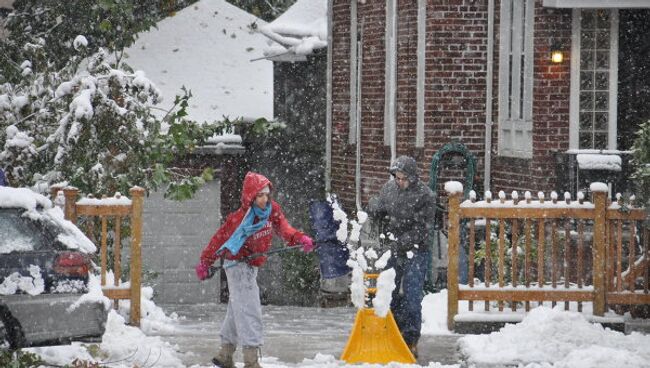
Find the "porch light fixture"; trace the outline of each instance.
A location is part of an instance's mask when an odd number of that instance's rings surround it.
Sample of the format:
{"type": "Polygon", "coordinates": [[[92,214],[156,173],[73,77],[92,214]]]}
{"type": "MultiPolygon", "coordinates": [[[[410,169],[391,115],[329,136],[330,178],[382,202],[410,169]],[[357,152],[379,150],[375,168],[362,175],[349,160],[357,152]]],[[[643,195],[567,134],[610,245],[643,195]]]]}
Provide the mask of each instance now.
{"type": "Polygon", "coordinates": [[[554,43],[551,47],[551,59],[552,63],[558,64],[563,62],[563,53],[559,44],[558,43],[554,43]]]}

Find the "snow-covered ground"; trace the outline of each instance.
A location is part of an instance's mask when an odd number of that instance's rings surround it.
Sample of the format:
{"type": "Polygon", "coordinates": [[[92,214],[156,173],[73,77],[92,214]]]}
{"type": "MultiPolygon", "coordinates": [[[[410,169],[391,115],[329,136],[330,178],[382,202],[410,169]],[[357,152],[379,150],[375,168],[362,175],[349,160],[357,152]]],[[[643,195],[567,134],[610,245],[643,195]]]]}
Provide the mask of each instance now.
{"type": "MultiPolygon", "coordinates": [[[[582,314],[542,307],[532,310],[521,323],[507,325],[501,331],[486,335],[468,335],[459,337],[459,347],[464,360],[471,366],[517,366],[525,368],[578,367],[650,367],[650,336],[635,333],[625,335],[588,322],[582,314]]],[[[183,334],[182,319],[174,313],[168,316],[151,301],[152,290],[146,287],[143,294],[143,313],[142,329],[126,326],[124,317],[128,310],[128,302],[120,304],[119,313],[114,311],[110,313],[106,331],[101,343],[94,347],[89,344],[75,343],[71,345],[28,349],[44,357],[47,362],[62,365],[77,359],[102,362],[109,367],[185,367],[183,355],[193,353],[181,350],[173,341],[174,334],[183,334]]],[[[268,335],[290,333],[292,329],[304,339],[318,339],[318,335],[313,335],[313,320],[306,324],[292,323],[294,318],[307,318],[317,315],[315,308],[303,308],[305,313],[265,313],[265,319],[276,319],[266,324],[268,335]],[[311,331],[299,331],[302,327],[311,331]]],[[[422,331],[424,335],[448,335],[452,333],[446,329],[446,289],[439,293],[427,295],[422,303],[424,319],[422,331]]],[[[272,351],[265,351],[262,363],[265,368],[303,367],[318,368],[347,367],[346,363],[330,353],[318,353],[303,357],[302,362],[284,362],[274,356],[272,351]]],[[[351,326],[341,323],[329,328],[336,328],[344,340],[351,326]]],[[[427,363],[427,367],[460,367],[460,364],[446,365],[433,361],[427,363]]],[[[340,308],[327,313],[340,313],[349,320],[350,308],[340,308]]],[[[204,365],[188,365],[193,368],[212,367],[207,360],[204,365]]],[[[300,345],[295,345],[296,355],[300,356],[300,345]]],[[[425,350],[428,346],[420,346],[420,350],[425,350]]],[[[403,364],[390,364],[392,368],[403,364]]],[[[379,365],[362,365],[368,368],[379,365]]],[[[209,331],[215,336],[217,331],[209,331]]]]}
{"type": "MultiPolygon", "coordinates": [[[[426,295],[422,303],[423,323],[422,332],[425,337],[421,340],[419,348],[421,355],[428,351],[427,358],[419,361],[429,367],[459,367],[460,363],[453,365],[443,365],[457,360],[430,354],[437,340],[444,340],[450,335],[457,344],[463,363],[472,366],[516,366],[525,368],[596,367],[615,367],[650,368],[650,336],[637,333],[626,335],[592,323],[591,305],[584,302],[583,313],[562,310],[563,302],[553,309],[546,306],[534,308],[526,315],[521,307],[515,312],[479,312],[482,303],[477,303],[476,312],[469,312],[467,301],[459,303],[458,320],[522,321],[517,324],[509,324],[497,332],[487,335],[454,336],[446,327],[447,309],[447,290],[438,293],[426,295]]],[[[154,292],[151,287],[143,287],[141,304],[142,312],[141,328],[128,326],[129,301],[121,301],[118,310],[110,310],[105,333],[98,344],[76,342],[70,345],[26,349],[41,356],[47,363],[62,366],[77,361],[98,362],[107,367],[160,367],[179,368],[189,366],[195,368],[209,367],[209,354],[216,350],[219,320],[214,320],[207,324],[199,318],[189,324],[175,313],[167,314],[152,301],[154,292]],[[188,333],[187,327],[201,329],[200,333],[188,333]],[[184,339],[182,348],[179,343],[181,335],[184,339]]],[[[265,368],[303,367],[316,368],[347,367],[346,363],[338,359],[352,326],[354,308],[337,308],[325,311],[314,308],[274,307],[264,307],[265,334],[276,339],[267,344],[262,363],[265,368]]],[[[373,304],[382,314],[388,312],[391,292],[395,286],[393,269],[384,270],[390,253],[377,254],[374,249],[350,246],[351,257],[348,263],[361,276],[353,277],[351,288],[353,292],[358,288],[359,300],[353,295],[354,305],[364,306],[365,285],[363,271],[381,272],[377,286],[378,291],[373,304]]],[[[54,211],[52,216],[64,222],[60,209],[52,206],[46,198],[21,189],[4,188],[0,197],[0,206],[21,206],[33,212],[37,202],[50,211],[54,211]]],[[[98,277],[90,277],[89,290],[76,304],[92,300],[102,300],[110,309],[110,301],[103,296],[98,277]]],[[[358,240],[360,230],[366,218],[365,213],[360,213],[349,236],[345,230],[339,233],[341,242],[358,240]]],[[[345,223],[348,217],[335,207],[335,214],[345,223]]],[[[621,318],[610,314],[606,318],[621,318]]],[[[395,368],[401,364],[389,364],[395,368]]]]}
{"type": "Polygon", "coordinates": [[[521,364],[528,368],[557,367],[585,368],[590,367],[650,367],[650,352],[647,348],[650,343],[650,337],[634,332],[629,335],[603,328],[600,324],[592,324],[581,314],[574,312],[565,312],[558,308],[539,307],[532,310],[520,324],[508,324],[498,332],[487,335],[468,335],[459,339],[461,351],[468,357],[468,363],[513,364],[521,364]]]}

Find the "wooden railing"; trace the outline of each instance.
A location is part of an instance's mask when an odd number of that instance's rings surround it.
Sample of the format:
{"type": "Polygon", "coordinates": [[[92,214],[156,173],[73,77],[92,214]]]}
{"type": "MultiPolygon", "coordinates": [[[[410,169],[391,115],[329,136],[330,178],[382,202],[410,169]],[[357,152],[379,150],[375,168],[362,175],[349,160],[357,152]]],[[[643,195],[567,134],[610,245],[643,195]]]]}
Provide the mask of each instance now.
{"type": "Polygon", "coordinates": [[[564,309],[568,311],[570,302],[576,302],[578,311],[582,311],[582,302],[592,302],[594,316],[603,316],[608,305],[650,304],[648,265],[649,261],[648,244],[649,231],[642,226],[647,214],[643,209],[621,200],[608,204],[606,185],[599,183],[591,184],[592,202],[585,201],[583,195],[572,201],[567,192],[562,201],[553,192],[549,202],[541,192],[534,201],[528,191],[522,200],[515,191],[508,200],[502,191],[497,200],[492,200],[488,191],[483,201],[476,201],[475,194],[461,204],[462,184],[449,181],[445,187],[449,196],[448,235],[448,328],[453,329],[460,300],[467,300],[469,310],[473,311],[475,301],[483,301],[486,312],[490,309],[490,302],[495,302],[500,313],[506,303],[513,312],[522,303],[527,312],[533,304],[564,302],[564,309]],[[468,285],[459,285],[459,249],[469,249],[468,285]],[[477,219],[485,220],[485,239],[479,239],[481,256],[476,253],[477,219]],[[492,224],[496,225],[496,237],[492,236],[492,224]],[[476,263],[481,266],[483,272],[476,272],[476,263]]]}
{"type": "MultiPolygon", "coordinates": [[[[109,298],[114,300],[114,305],[117,309],[119,300],[130,299],[130,324],[134,326],[140,326],[140,307],[142,266],[141,251],[142,227],[142,214],[145,189],[137,187],[130,188],[131,199],[122,196],[118,193],[112,198],[93,199],[88,197],[77,200],[79,193],[78,189],[71,187],[63,188],[65,200],[64,217],[77,225],[79,217],[86,217],[85,233],[95,244],[99,244],[101,271],[101,284],[103,293],[109,298]],[[126,217],[130,220],[130,259],[129,268],[130,278],[128,287],[123,287],[121,283],[122,269],[122,241],[123,235],[122,222],[126,217]],[[112,243],[113,275],[112,285],[107,285],[108,257],[109,221],[113,226],[112,243]],[[101,230],[99,241],[96,239],[94,227],[96,218],[100,218],[101,230]]],[[[53,188],[52,195],[56,198],[58,188],[53,188]]]]}

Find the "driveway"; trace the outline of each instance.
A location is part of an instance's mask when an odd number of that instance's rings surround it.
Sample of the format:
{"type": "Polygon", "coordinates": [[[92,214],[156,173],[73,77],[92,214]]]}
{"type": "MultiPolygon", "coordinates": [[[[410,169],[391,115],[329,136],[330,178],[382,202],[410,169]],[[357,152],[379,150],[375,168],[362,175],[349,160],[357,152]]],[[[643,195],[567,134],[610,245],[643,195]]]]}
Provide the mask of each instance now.
{"type": "MultiPolygon", "coordinates": [[[[273,357],[284,363],[293,364],[302,362],[305,358],[312,359],[318,354],[332,355],[338,359],[344,348],[355,317],[356,308],[332,308],[328,309],[279,306],[263,306],[263,316],[265,331],[265,343],[261,354],[266,358],[273,357]]],[[[205,304],[194,306],[162,306],[167,313],[176,312],[180,317],[179,325],[172,334],[160,334],[166,341],[177,345],[186,366],[199,365],[208,366],[219,345],[219,329],[226,310],[226,304],[205,304]]],[[[419,345],[419,364],[425,366],[432,362],[438,362],[444,364],[457,364],[460,359],[455,343],[463,335],[423,335],[419,345]]],[[[235,360],[241,361],[239,350],[235,360]]]]}

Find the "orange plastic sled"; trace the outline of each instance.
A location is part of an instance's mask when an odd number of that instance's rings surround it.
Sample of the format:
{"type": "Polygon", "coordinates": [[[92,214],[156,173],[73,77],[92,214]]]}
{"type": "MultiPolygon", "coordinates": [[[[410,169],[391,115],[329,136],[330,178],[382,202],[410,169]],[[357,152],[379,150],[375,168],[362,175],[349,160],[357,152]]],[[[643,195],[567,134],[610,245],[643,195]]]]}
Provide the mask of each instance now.
{"type": "Polygon", "coordinates": [[[416,360],[408,347],[402,337],[391,311],[384,318],[376,316],[373,308],[363,308],[358,311],[352,331],[342,355],[340,359],[350,364],[359,363],[368,363],[385,364],[390,362],[409,363],[416,363],[416,360]]]}

